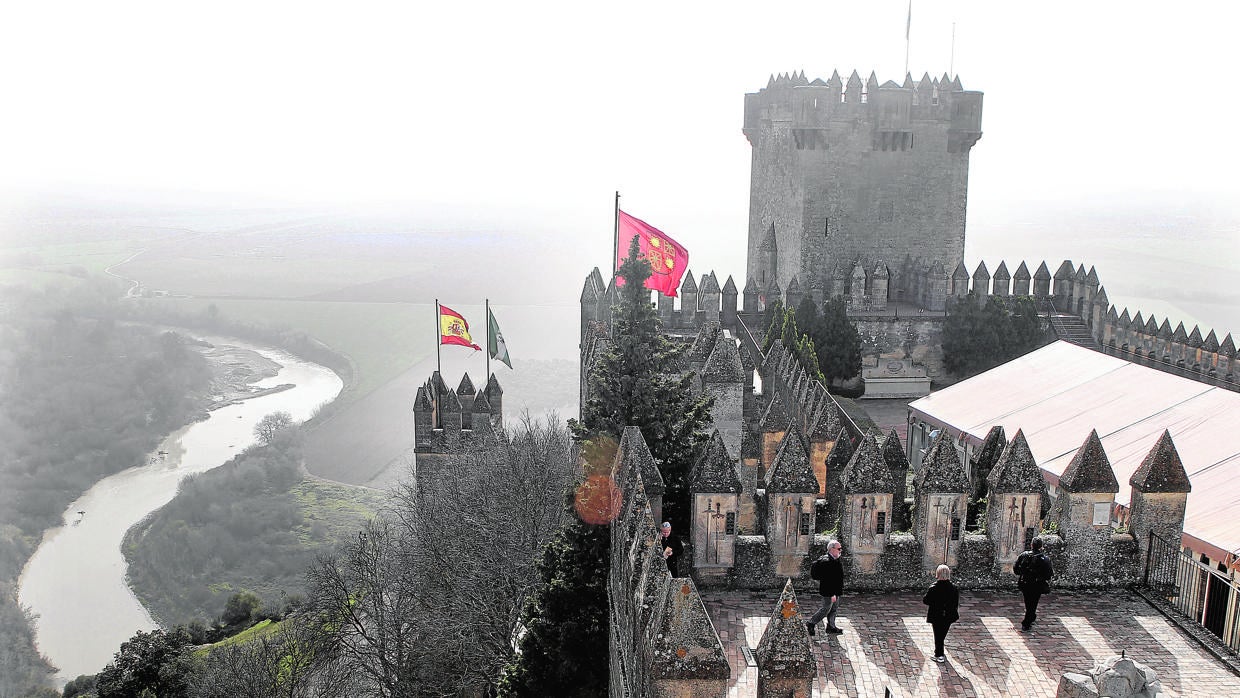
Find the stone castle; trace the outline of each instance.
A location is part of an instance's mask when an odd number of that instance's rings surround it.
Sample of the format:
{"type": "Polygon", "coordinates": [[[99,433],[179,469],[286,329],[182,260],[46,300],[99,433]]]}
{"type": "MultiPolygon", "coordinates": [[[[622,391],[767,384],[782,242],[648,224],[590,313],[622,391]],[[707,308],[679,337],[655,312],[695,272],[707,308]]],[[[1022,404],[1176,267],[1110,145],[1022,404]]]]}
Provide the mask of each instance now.
{"type": "MultiPolygon", "coordinates": [[[[849,80],[807,81],[803,74],[783,75],[746,98],[744,132],[754,149],[746,278],[743,289],[711,272],[683,279],[679,301],[659,294],[656,304],[667,334],[689,346],[679,371],[693,375],[692,389],[715,397],[711,439],[690,468],[691,510],[680,577],[672,578],[658,550],[664,480],[639,429],[625,430],[611,468],[622,507],[612,526],[610,675],[612,696],[722,696],[735,672],[698,590],[742,589],[771,595],[772,615],[755,653],[759,696],[811,695],[816,669],[797,595],[817,589],[807,570],[832,537],[843,542],[848,590],[920,589],[938,563],[953,566],[955,582],[966,588],[1013,587],[1012,563],[1034,536],[1043,536],[1062,587],[1117,587],[1139,579],[1152,532],[1178,541],[1190,486],[1170,433],[1164,435],[1126,486],[1133,488],[1127,531],[1114,528],[1111,514],[1120,485],[1095,432],[1081,444],[1054,497],[1022,434],[993,429],[973,461],[963,461],[951,440],[941,435],[913,468],[896,433],[878,434],[861,430],[818,380],[778,343],[761,352],[762,313],[776,299],[793,308],[804,298],[844,296],[870,356],[913,359],[939,377],[942,312],[956,302],[985,303],[996,297],[1031,296],[1063,338],[1207,382],[1235,386],[1235,342],[1112,307],[1094,269],[1067,261],[1054,265],[979,266],[971,275],[962,263],[969,150],[980,139],[981,93],[965,91],[956,78],[864,84],[854,71],[849,80]],[[966,514],[983,478],[989,495],[976,530],[966,530],[966,514]]],[[[490,444],[502,430],[501,389],[493,375],[480,393],[466,376],[453,392],[436,372],[418,392],[414,410],[420,474],[446,472],[452,451],[490,444]]],[[[586,277],[580,300],[581,396],[588,398],[590,372],[609,346],[616,287],[596,268],[586,277]]]]}
{"type": "Polygon", "coordinates": [[[855,70],[845,83],[837,72],[829,79],[808,81],[803,73],[773,77],[765,89],[745,96],[744,133],[752,148],[747,275],[763,292],[773,283],[786,290],[796,279],[807,294],[842,295],[859,280],[866,292],[878,302],[894,291],[893,299],[910,299],[922,271],[940,276],[963,261],[969,153],[981,136],[982,92],[964,90],[958,78],[924,76],[917,83],[907,74],[902,84],[879,82],[873,72],[864,83],[855,70]]]}

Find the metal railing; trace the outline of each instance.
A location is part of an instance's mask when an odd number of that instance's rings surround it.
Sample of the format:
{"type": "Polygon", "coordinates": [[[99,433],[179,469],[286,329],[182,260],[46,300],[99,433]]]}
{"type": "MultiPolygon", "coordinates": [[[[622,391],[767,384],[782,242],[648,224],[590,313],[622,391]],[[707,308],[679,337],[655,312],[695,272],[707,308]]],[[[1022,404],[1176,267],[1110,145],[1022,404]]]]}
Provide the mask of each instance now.
{"type": "Polygon", "coordinates": [[[1191,552],[1151,532],[1142,584],[1150,591],[1164,599],[1179,612],[1216,636],[1234,652],[1240,652],[1240,587],[1228,575],[1194,559],[1191,552]]]}

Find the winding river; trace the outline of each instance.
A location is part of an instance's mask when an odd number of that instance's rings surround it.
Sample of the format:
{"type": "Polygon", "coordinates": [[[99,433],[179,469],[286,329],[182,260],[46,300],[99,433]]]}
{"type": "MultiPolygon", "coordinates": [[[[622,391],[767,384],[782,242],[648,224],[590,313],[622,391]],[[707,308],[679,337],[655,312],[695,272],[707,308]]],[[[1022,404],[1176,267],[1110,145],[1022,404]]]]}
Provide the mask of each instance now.
{"type": "Polygon", "coordinates": [[[128,469],[101,480],[66,509],[63,526],[47,531],[19,580],[19,601],[37,614],[37,643],[40,651],[58,668],[61,683],[82,674],[95,674],[109,662],[122,643],[139,630],[152,630],[158,626],[128,587],[121,543],[127,529],[172,499],[183,476],[216,468],[254,442],[253,428],[259,419],[275,411],[288,411],[296,421],[304,421],[321,405],[334,399],[343,388],[340,378],[329,369],[296,358],[284,352],[231,339],[207,337],[212,343],[252,349],[282,366],[277,375],[252,384],[261,388],[293,383],[291,389],[255,397],[213,410],[207,420],[189,425],[167,437],[149,464],[128,469]]]}

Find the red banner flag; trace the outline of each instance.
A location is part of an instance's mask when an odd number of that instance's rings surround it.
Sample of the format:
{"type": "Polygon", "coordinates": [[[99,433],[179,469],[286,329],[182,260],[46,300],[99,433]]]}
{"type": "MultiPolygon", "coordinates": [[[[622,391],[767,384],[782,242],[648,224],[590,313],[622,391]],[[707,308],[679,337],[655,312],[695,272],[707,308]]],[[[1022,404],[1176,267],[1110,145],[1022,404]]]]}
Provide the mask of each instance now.
{"type": "MultiPolygon", "coordinates": [[[[639,253],[650,262],[652,274],[645,283],[646,287],[660,292],[669,297],[675,297],[682,277],[688,267],[688,252],[684,247],[656,228],[622,211],[618,211],[618,228],[616,258],[617,269],[627,256],[631,241],[635,237],[639,238],[639,253]]],[[[623,285],[623,278],[617,277],[616,282],[617,286],[623,285]]]]}
{"type": "Polygon", "coordinates": [[[472,341],[467,321],[457,312],[441,304],[439,310],[441,337],[440,343],[445,345],[449,344],[465,346],[480,351],[481,347],[472,341]]]}

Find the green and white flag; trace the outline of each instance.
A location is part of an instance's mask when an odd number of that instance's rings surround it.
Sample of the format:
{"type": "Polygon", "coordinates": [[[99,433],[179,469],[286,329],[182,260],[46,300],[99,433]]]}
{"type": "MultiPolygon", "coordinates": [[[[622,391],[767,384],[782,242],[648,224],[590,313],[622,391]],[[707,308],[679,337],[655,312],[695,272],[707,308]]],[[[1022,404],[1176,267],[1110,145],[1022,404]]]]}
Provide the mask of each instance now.
{"type": "Polygon", "coordinates": [[[508,352],[505,341],[494,316],[488,306],[488,349],[490,358],[504,362],[511,370],[512,364],[508,352]]]}

